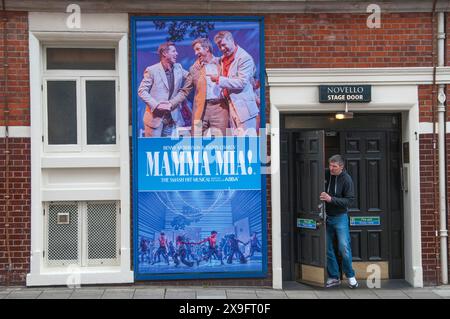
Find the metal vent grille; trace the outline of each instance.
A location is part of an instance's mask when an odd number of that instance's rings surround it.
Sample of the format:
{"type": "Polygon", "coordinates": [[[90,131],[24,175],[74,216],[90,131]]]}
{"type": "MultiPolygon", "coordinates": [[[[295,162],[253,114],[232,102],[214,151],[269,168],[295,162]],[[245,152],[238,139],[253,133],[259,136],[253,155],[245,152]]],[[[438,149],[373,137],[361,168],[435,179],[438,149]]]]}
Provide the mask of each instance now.
{"type": "Polygon", "coordinates": [[[68,263],[78,263],[79,259],[79,222],[78,215],[79,217],[78,204],[76,203],[57,203],[59,204],[50,203],[48,207],[48,225],[47,260],[50,265],[64,265],[68,263]],[[58,215],[59,213],[69,214],[70,218],[69,223],[65,224],[58,223],[58,215]]]}
{"type": "Polygon", "coordinates": [[[109,260],[117,258],[117,240],[118,236],[117,231],[117,205],[115,202],[109,203],[100,203],[89,202],[87,205],[87,215],[88,259],[89,261],[94,260],[109,260]]]}

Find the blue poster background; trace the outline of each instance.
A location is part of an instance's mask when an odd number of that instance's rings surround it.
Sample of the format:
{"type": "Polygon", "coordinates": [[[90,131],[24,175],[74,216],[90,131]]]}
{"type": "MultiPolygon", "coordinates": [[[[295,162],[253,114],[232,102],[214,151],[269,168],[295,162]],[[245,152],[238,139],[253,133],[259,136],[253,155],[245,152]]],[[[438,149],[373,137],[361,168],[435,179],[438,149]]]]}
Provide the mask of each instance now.
{"type": "MultiPolygon", "coordinates": [[[[217,17],[132,17],[131,21],[133,119],[133,178],[134,268],[136,280],[169,279],[265,277],[267,272],[267,238],[265,196],[265,176],[261,175],[260,137],[191,138],[143,137],[143,117],[146,105],[136,93],[146,67],[159,62],[157,51],[159,45],[168,40],[170,24],[180,26],[182,21],[194,26],[196,22],[208,22],[208,38],[212,39],[219,30],[231,31],[237,43],[251,55],[257,68],[256,76],[261,82],[261,123],[264,123],[264,80],[259,71],[264,65],[262,25],[262,18],[244,17],[223,18],[217,17]],[[212,240],[215,244],[215,250],[210,249],[212,240]]],[[[188,28],[184,37],[175,42],[178,54],[177,63],[181,63],[184,69],[188,70],[195,60],[191,44],[197,36],[188,28]]],[[[220,57],[221,53],[214,44],[214,55],[220,57]]],[[[192,95],[188,100],[188,106],[192,108],[192,95]]]]}

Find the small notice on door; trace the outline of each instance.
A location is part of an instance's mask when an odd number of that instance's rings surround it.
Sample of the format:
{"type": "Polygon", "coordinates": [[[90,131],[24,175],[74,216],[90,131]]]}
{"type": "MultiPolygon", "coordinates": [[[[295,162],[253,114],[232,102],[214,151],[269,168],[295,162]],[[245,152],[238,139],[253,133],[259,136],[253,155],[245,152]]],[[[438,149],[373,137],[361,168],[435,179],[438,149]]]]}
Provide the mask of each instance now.
{"type": "Polygon", "coordinates": [[[307,219],[297,218],[297,227],[300,228],[312,229],[316,229],[317,227],[316,221],[312,219],[307,219]]]}
{"type": "Polygon", "coordinates": [[[378,216],[359,216],[357,217],[350,217],[350,225],[353,226],[380,226],[380,217],[378,216]]]}

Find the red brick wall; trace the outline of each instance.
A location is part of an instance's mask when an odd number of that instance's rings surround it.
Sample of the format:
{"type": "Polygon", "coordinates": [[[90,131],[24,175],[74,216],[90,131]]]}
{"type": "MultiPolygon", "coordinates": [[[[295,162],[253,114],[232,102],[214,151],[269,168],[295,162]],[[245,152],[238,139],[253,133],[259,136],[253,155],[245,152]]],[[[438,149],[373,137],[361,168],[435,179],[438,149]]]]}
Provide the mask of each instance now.
{"type": "MultiPolygon", "coordinates": [[[[450,173],[449,175],[450,169],[450,151],[449,153],[450,147],[450,134],[447,134],[446,139],[446,152],[447,176],[446,174],[447,180],[447,218],[448,216],[447,225],[447,229],[449,229],[450,227],[450,216],[449,212],[450,202],[450,173]]],[[[448,263],[450,266],[450,241],[447,242],[448,246],[448,263]]],[[[447,94],[448,98],[450,98],[450,94],[447,94]]]]}
{"type": "MultiPolygon", "coordinates": [[[[8,21],[6,25],[6,30],[4,30],[4,24],[0,22],[0,45],[2,45],[3,37],[3,32],[7,32],[8,62],[8,83],[7,87],[8,91],[8,101],[10,110],[9,121],[9,126],[26,126],[30,125],[30,113],[29,106],[30,102],[29,87],[29,77],[28,24],[28,14],[23,12],[9,12],[6,14],[8,21]]],[[[5,84],[3,74],[3,63],[0,64],[0,110],[3,110],[4,106],[3,97],[5,84]]],[[[0,111],[0,125],[4,125],[4,113],[0,111]]],[[[2,62],[6,53],[0,48],[0,59],[2,62]]]]}
{"type": "Polygon", "coordinates": [[[4,151],[6,147],[5,138],[0,138],[0,148],[1,152],[0,159],[0,251],[0,285],[5,284],[7,280],[8,268],[11,270],[9,279],[11,284],[24,283],[26,275],[29,271],[29,263],[31,243],[30,229],[31,217],[31,173],[30,150],[30,139],[26,138],[10,138],[8,143],[10,152],[9,161],[9,180],[10,198],[8,203],[5,197],[6,183],[6,156],[4,151]],[[11,264],[9,265],[6,240],[7,232],[9,236],[9,245],[11,260],[11,264]],[[5,226],[9,223],[9,227],[5,226]]]}
{"type": "MultiPolygon", "coordinates": [[[[8,279],[11,284],[24,284],[26,275],[29,271],[29,263],[31,243],[30,238],[30,198],[31,194],[30,173],[31,168],[30,159],[30,138],[9,138],[8,142],[10,151],[9,160],[6,164],[6,138],[0,138],[0,285],[5,284],[8,279]],[[6,167],[7,163],[9,167],[9,182],[10,196],[9,203],[6,197],[6,167]],[[9,245],[11,264],[9,262],[6,238],[9,234],[9,245]]],[[[28,40],[28,14],[24,12],[8,12],[6,15],[7,21],[5,29],[3,21],[0,22],[0,126],[29,126],[30,120],[28,40]],[[7,32],[8,66],[8,81],[7,86],[4,80],[4,68],[3,64],[6,52],[3,48],[3,33],[7,32]],[[5,110],[5,88],[10,111],[8,123],[6,123],[5,110]]]]}
{"type": "MultiPolygon", "coordinates": [[[[421,223],[422,245],[422,258],[424,282],[427,284],[436,284],[436,268],[439,262],[436,258],[436,236],[435,231],[439,216],[435,214],[439,208],[434,206],[434,203],[436,188],[433,183],[433,138],[432,134],[424,134],[420,136],[420,181],[421,203],[421,223]]],[[[436,155],[436,162],[437,160],[437,153],[436,155]]]]}
{"type": "MultiPolygon", "coordinates": [[[[450,85],[447,85],[445,89],[446,95],[446,122],[450,121],[450,114],[449,110],[450,108],[450,100],[449,102],[450,96],[450,85]]],[[[450,39],[449,42],[450,44],[450,39]]]]}
{"type": "MultiPolygon", "coordinates": [[[[447,134],[446,139],[446,155],[447,173],[446,177],[447,177],[447,217],[447,229],[449,229],[450,227],[450,215],[449,211],[450,205],[450,172],[450,142],[450,134],[447,134]]],[[[448,263],[450,266],[450,239],[448,242],[447,240],[448,248],[448,263]]],[[[450,98],[450,94],[447,94],[447,97],[450,98]]],[[[449,274],[450,276],[450,272],[449,270],[449,274]]]]}
{"type": "Polygon", "coordinates": [[[432,85],[419,85],[418,89],[419,99],[419,122],[432,122],[433,120],[432,103],[432,85]]]}
{"type": "Polygon", "coordinates": [[[432,46],[431,35],[432,31],[431,14],[427,13],[382,13],[382,24],[380,29],[370,29],[366,26],[367,14],[325,14],[293,14],[269,15],[265,16],[266,65],[270,68],[291,68],[344,67],[348,68],[363,67],[415,67],[432,65],[431,53],[432,46]]]}
{"type": "MultiPolygon", "coordinates": [[[[447,168],[446,172],[447,184],[447,231],[450,227],[450,215],[449,211],[450,205],[450,134],[446,134],[446,162],[447,168]]],[[[450,42],[449,38],[450,30],[450,13],[446,13],[448,18],[447,21],[447,46],[449,49],[448,53],[446,57],[447,61],[447,65],[449,65],[450,55],[450,42]]],[[[447,116],[447,121],[450,121],[450,111],[449,113],[450,107],[450,85],[446,85],[446,92],[447,100],[446,104],[447,116]]],[[[450,265],[450,240],[447,241],[448,249],[448,265],[450,265]]],[[[450,127],[446,127],[447,133],[450,127]]],[[[449,273],[450,276],[450,270],[449,273]]]]}
{"type": "MultiPolygon", "coordinates": [[[[438,185],[433,186],[433,134],[424,134],[420,136],[420,162],[421,204],[421,220],[422,242],[422,259],[424,275],[424,283],[427,285],[433,285],[437,284],[440,277],[440,242],[439,237],[436,237],[436,231],[440,230],[439,218],[438,185]],[[433,206],[436,199],[436,207],[433,206]]],[[[431,122],[431,86],[419,86],[420,110],[420,122],[431,122]]],[[[450,146],[450,134],[446,134],[447,173],[447,195],[450,194],[450,181],[449,177],[450,167],[450,155],[448,151],[450,146]]],[[[450,207],[450,198],[447,198],[448,201],[447,208],[450,207]]],[[[447,88],[447,99],[450,98],[448,87],[447,88]]],[[[436,149],[436,166],[438,159],[438,154],[436,149]]],[[[448,215],[448,225],[450,225],[450,215],[448,215]]],[[[435,174],[439,174],[437,165],[435,174]]]]}

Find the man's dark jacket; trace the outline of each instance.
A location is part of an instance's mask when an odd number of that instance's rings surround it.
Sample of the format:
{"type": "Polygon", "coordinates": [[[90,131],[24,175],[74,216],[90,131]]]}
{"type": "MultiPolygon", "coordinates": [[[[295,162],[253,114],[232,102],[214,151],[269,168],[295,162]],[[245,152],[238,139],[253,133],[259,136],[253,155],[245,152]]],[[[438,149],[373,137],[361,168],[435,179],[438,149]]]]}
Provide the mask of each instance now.
{"type": "Polygon", "coordinates": [[[326,211],[327,215],[332,216],[336,216],[347,212],[349,207],[352,207],[355,197],[353,182],[351,176],[344,169],[341,174],[337,176],[330,174],[330,170],[328,168],[325,173],[326,184],[325,185],[325,190],[332,198],[330,203],[326,202],[326,211]]]}

